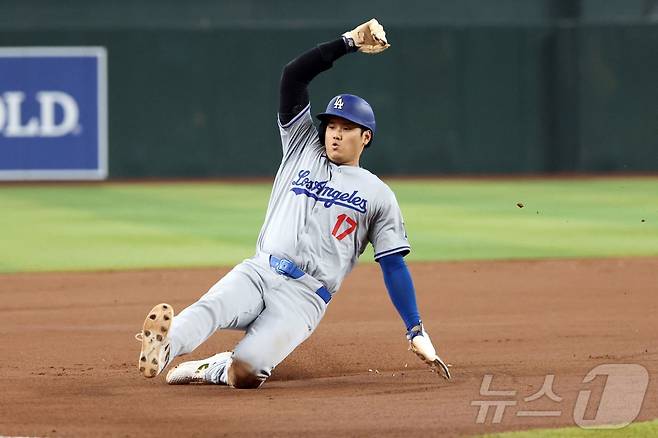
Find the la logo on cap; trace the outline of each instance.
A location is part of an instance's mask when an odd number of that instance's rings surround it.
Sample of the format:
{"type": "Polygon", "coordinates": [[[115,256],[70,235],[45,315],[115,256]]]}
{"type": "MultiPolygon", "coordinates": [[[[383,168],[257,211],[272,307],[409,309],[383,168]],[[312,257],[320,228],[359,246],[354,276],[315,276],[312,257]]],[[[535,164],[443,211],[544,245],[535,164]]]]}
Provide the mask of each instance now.
{"type": "Polygon", "coordinates": [[[339,96],[336,100],[333,106],[337,109],[341,109],[342,110],[344,103],[341,96],[339,96]]]}

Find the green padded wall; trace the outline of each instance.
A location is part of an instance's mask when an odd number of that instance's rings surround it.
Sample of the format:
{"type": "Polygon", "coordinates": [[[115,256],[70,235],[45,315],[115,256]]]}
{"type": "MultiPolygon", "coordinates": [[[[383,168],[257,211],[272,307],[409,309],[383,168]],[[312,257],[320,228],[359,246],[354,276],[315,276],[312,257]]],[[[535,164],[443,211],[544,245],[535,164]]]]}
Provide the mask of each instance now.
{"type": "MultiPolygon", "coordinates": [[[[379,16],[386,25],[393,48],[378,56],[351,55],[338,61],[333,69],[317,78],[311,86],[312,108],[317,114],[332,96],[343,91],[361,95],[372,103],[379,121],[374,147],[365,154],[362,164],[380,174],[529,173],[565,171],[658,171],[657,127],[658,25],[646,20],[646,11],[632,1],[624,12],[609,2],[598,12],[590,2],[504,0],[495,4],[484,0],[427,2],[414,0],[402,7],[399,2],[379,2],[379,16]],[[625,19],[606,24],[600,21],[615,14],[625,19]]],[[[368,12],[359,3],[337,2],[345,14],[328,14],[315,2],[275,2],[145,1],[106,3],[77,0],[61,2],[9,0],[0,17],[0,46],[40,46],[99,45],[107,47],[109,75],[110,177],[182,177],[274,175],[280,157],[276,121],[279,76],[282,66],[305,48],[334,37],[368,12]]]]}

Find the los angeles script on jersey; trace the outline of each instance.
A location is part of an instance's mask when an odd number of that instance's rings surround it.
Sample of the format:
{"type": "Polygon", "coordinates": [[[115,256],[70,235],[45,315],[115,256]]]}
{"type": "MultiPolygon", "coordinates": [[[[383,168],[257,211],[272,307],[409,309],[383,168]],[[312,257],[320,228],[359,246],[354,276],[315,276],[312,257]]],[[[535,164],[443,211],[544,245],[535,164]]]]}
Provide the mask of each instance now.
{"type": "Polygon", "coordinates": [[[324,207],[328,208],[335,204],[352,209],[361,213],[366,213],[367,209],[367,200],[357,195],[359,190],[355,190],[350,193],[337,190],[327,185],[328,181],[315,181],[309,178],[310,170],[300,170],[296,179],[291,182],[292,187],[291,191],[297,194],[303,194],[323,203],[324,207]]]}

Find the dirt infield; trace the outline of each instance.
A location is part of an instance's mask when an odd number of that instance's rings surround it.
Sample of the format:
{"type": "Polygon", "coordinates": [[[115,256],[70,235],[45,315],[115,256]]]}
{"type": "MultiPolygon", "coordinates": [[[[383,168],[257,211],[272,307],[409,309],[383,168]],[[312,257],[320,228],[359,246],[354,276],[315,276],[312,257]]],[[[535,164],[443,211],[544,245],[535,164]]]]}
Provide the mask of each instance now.
{"type": "MultiPolygon", "coordinates": [[[[273,376],[260,390],[237,390],[216,386],[167,387],[162,376],[153,380],[142,379],[136,368],[140,345],[133,339],[146,312],[157,302],[168,301],[179,310],[192,302],[226,271],[222,270],[194,270],[12,275],[0,276],[0,378],[3,385],[0,400],[0,435],[61,436],[217,436],[236,433],[252,435],[309,434],[327,436],[421,435],[438,436],[481,434],[494,431],[574,425],[573,410],[580,390],[592,390],[585,418],[593,418],[606,381],[605,375],[583,384],[584,375],[600,364],[639,364],[647,369],[651,377],[638,420],[658,418],[658,345],[656,315],[658,311],[658,257],[613,260],[428,263],[412,264],[421,312],[443,356],[451,365],[455,380],[446,383],[407,351],[401,323],[388,299],[377,266],[367,265],[357,268],[330,305],[327,316],[313,336],[278,367],[273,376]],[[493,424],[493,406],[483,424],[476,423],[480,400],[509,400],[499,424],[493,424]],[[539,391],[548,375],[554,375],[553,391],[559,402],[545,396],[535,401],[523,401],[539,391]],[[493,375],[490,390],[516,391],[512,396],[488,396],[479,394],[484,375],[493,375]],[[519,411],[559,411],[557,416],[519,416],[519,411]]],[[[217,334],[188,358],[199,358],[231,347],[241,334],[225,331],[217,334]]]]}

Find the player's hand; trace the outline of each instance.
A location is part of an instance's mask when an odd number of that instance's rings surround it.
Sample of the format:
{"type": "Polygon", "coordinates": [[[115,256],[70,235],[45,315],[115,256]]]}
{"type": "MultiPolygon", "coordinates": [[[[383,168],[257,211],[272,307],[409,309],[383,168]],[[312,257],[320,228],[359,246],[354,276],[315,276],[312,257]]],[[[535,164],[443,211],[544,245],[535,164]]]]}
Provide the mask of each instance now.
{"type": "Polygon", "coordinates": [[[452,378],[448,367],[437,354],[428,334],[424,329],[424,328],[421,322],[420,324],[414,327],[406,334],[409,341],[409,349],[432,368],[436,370],[443,377],[448,380],[452,378]]]}
{"type": "Polygon", "coordinates": [[[380,53],[390,47],[386,38],[386,33],[382,25],[374,18],[369,21],[358,26],[354,29],[343,34],[344,36],[353,40],[359,51],[370,54],[380,53]]]}

